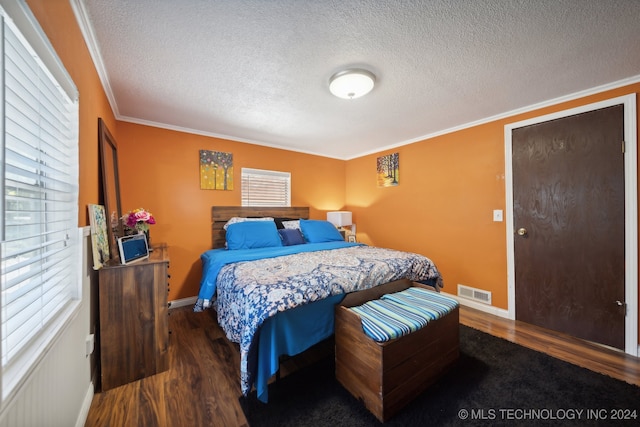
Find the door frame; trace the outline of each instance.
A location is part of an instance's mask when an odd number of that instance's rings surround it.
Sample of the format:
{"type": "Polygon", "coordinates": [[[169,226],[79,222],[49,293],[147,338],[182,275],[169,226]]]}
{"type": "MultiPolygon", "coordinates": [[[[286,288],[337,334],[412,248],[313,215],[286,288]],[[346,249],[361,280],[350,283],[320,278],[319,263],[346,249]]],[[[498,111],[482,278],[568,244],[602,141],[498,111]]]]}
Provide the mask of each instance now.
{"type": "Polygon", "coordinates": [[[526,120],[505,125],[505,156],[506,222],[508,305],[508,318],[515,320],[515,274],[514,237],[515,231],[513,202],[512,130],[518,128],[574,115],[620,104],[624,104],[624,134],[625,144],[624,167],[625,202],[625,300],[626,304],[625,329],[625,353],[638,357],[640,351],[638,344],[638,233],[637,152],[636,93],[627,95],[614,98],[526,120]]]}

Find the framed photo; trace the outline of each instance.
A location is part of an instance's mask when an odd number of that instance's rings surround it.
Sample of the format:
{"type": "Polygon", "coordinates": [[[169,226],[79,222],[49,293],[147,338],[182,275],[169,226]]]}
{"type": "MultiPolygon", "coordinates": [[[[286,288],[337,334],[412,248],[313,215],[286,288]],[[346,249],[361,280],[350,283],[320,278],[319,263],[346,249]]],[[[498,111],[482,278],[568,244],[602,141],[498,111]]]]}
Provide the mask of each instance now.
{"type": "Polygon", "coordinates": [[[355,243],[356,241],[356,236],[355,234],[351,234],[347,236],[348,242],[352,242],[355,243]]]}

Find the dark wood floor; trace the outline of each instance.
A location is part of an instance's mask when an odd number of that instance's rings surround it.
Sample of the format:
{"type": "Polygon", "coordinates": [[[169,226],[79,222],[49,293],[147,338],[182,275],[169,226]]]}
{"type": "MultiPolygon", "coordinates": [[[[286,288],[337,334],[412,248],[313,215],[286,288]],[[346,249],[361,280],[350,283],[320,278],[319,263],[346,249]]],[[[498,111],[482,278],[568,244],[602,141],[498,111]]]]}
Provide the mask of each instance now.
{"type": "MultiPolygon", "coordinates": [[[[172,332],[170,339],[170,370],[111,390],[95,393],[85,426],[226,426],[248,426],[238,400],[241,394],[239,383],[239,351],[237,346],[228,342],[218,325],[212,312],[192,313],[190,306],[172,310],[169,321],[172,332]]],[[[640,359],[626,355],[621,352],[516,321],[499,318],[470,308],[462,307],[460,313],[460,322],[466,325],[575,364],[640,386],[640,359]]],[[[283,377],[331,350],[330,346],[289,360],[281,369],[283,377]]]]}

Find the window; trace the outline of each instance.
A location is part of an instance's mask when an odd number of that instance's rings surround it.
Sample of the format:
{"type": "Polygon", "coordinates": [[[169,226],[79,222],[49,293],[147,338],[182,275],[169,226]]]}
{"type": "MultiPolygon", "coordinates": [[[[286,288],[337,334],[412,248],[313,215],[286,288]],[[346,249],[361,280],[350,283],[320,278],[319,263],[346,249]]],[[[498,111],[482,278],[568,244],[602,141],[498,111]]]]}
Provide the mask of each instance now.
{"type": "Polygon", "coordinates": [[[291,206],[291,201],[290,187],[291,175],[289,172],[284,172],[254,169],[242,168],[241,177],[242,206],[272,207],[283,206],[291,206]]]}
{"type": "Polygon", "coordinates": [[[78,305],[80,294],[78,269],[79,241],[77,230],[78,204],[78,98],[76,89],[39,26],[23,0],[2,0],[0,11],[2,30],[0,47],[2,58],[0,81],[2,118],[0,130],[2,188],[4,203],[0,211],[0,265],[1,291],[0,295],[2,394],[3,401],[17,383],[39,358],[45,348],[78,305]]]}

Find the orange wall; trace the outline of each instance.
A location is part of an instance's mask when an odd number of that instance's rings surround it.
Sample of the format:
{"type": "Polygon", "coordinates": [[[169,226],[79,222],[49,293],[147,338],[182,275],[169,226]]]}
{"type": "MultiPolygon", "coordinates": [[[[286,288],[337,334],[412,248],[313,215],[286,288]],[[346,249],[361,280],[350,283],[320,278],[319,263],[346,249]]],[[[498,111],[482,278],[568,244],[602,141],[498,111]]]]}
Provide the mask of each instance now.
{"type": "Polygon", "coordinates": [[[431,258],[441,271],[445,280],[445,291],[455,294],[455,284],[460,283],[485,288],[506,283],[506,263],[504,223],[492,223],[492,209],[504,209],[504,156],[499,154],[504,151],[499,126],[494,124],[482,128],[465,130],[423,142],[352,160],[347,163],[346,184],[346,205],[353,213],[359,240],[369,244],[421,253],[431,258]],[[399,185],[395,187],[379,188],[375,180],[376,158],[380,155],[398,151],[400,164],[399,185]]]}
{"type": "Polygon", "coordinates": [[[39,22],[75,84],[80,94],[79,113],[80,122],[79,127],[79,158],[80,162],[79,173],[79,226],[88,225],[87,203],[99,203],[98,150],[98,117],[102,117],[116,138],[115,119],[90,55],[83,38],[68,0],[28,0],[27,3],[39,22]]]}
{"type": "Polygon", "coordinates": [[[417,252],[430,257],[440,269],[445,281],[445,292],[457,294],[457,283],[492,291],[492,305],[506,310],[508,305],[507,293],[506,231],[505,222],[492,222],[493,209],[506,210],[505,191],[504,128],[506,124],[640,91],[640,83],[629,86],[466,129],[386,151],[348,161],[346,167],[346,207],[353,212],[359,240],[369,244],[417,252]],[[375,178],[377,157],[398,151],[400,158],[399,186],[378,189],[375,178]]]}
{"type": "Polygon", "coordinates": [[[165,242],[170,246],[171,268],[171,283],[170,300],[191,297],[197,294],[201,275],[200,254],[211,247],[211,206],[216,205],[240,206],[241,202],[240,175],[242,167],[291,172],[292,194],[291,200],[292,206],[309,206],[311,218],[326,219],[325,211],[343,208],[345,194],[345,161],[338,160],[232,141],[190,134],[118,121],[118,152],[122,206],[124,212],[140,207],[147,209],[153,214],[158,224],[151,226],[150,234],[152,242],[165,242]],[[200,190],[199,149],[229,152],[233,154],[234,190],[200,190]]]}

